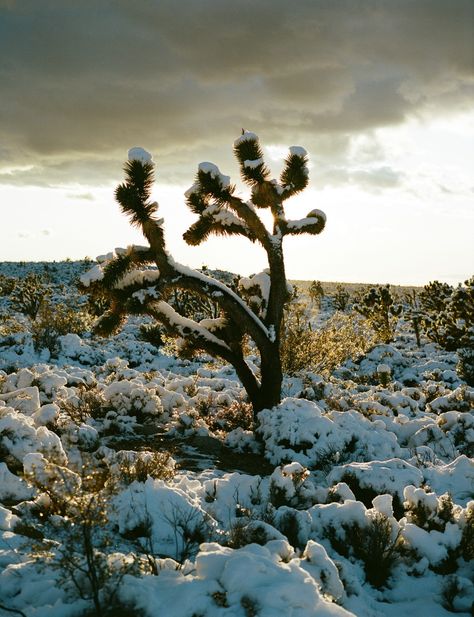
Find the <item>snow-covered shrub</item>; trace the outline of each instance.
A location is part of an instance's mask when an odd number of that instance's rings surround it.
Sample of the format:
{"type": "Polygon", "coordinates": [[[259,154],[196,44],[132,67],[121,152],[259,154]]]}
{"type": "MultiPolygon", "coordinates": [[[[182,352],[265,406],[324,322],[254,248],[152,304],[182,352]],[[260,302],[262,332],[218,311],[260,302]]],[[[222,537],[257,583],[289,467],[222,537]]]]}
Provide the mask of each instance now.
{"type": "Polygon", "coordinates": [[[396,530],[388,516],[380,512],[375,512],[366,526],[361,527],[357,522],[346,528],[346,541],[356,558],[363,561],[367,581],[376,587],[382,587],[387,583],[393,568],[402,553],[402,542],[400,538],[400,532],[396,530]]]}
{"type": "Polygon", "coordinates": [[[43,523],[38,529],[43,532],[49,532],[48,524],[53,526],[56,543],[45,541],[35,544],[31,557],[44,567],[46,565],[58,573],[57,580],[69,596],[91,601],[97,617],[115,616],[118,602],[117,594],[124,575],[138,572],[136,556],[114,552],[109,521],[113,485],[107,484],[107,476],[101,471],[93,471],[81,477],[70,469],[49,463],[41,455],[31,454],[25,460],[26,477],[40,492],[40,496],[47,496],[46,507],[40,514],[43,523]]]}
{"type": "Polygon", "coordinates": [[[301,558],[308,562],[302,566],[308,570],[313,578],[318,581],[324,595],[330,596],[336,601],[342,601],[346,596],[343,585],[340,578],[338,570],[335,564],[329,557],[325,548],[320,544],[312,540],[308,540],[301,558]]]}
{"type": "Polygon", "coordinates": [[[113,410],[120,415],[129,415],[134,416],[139,420],[147,416],[159,416],[163,411],[160,398],[156,393],[156,389],[145,386],[137,381],[123,379],[119,381],[114,381],[103,389],[103,396],[109,408],[113,410]]]}
{"type": "Polygon", "coordinates": [[[346,500],[343,504],[335,503],[314,506],[309,511],[313,520],[313,529],[318,529],[319,534],[328,539],[334,550],[344,557],[354,557],[362,561],[367,581],[376,587],[382,587],[386,584],[395,564],[401,556],[403,544],[400,535],[400,527],[393,516],[392,497],[388,495],[381,495],[373,499],[373,508],[367,509],[360,501],[346,500]]]}
{"type": "Polygon", "coordinates": [[[347,484],[357,499],[362,501],[368,508],[376,496],[390,494],[393,499],[393,507],[398,517],[402,516],[404,511],[402,505],[404,497],[404,487],[408,485],[419,486],[423,483],[423,474],[419,469],[404,460],[396,458],[382,461],[373,460],[369,462],[355,462],[335,467],[329,474],[327,480],[330,485],[340,482],[347,484]]]}
{"type": "Polygon", "coordinates": [[[458,452],[466,455],[472,457],[474,456],[474,415],[471,413],[464,413],[457,411],[451,411],[441,414],[438,423],[440,427],[452,441],[458,452]]]}
{"type": "Polygon", "coordinates": [[[263,546],[272,540],[284,538],[270,523],[272,515],[268,514],[266,520],[252,519],[246,516],[241,518],[235,518],[232,522],[226,536],[224,544],[234,549],[238,549],[250,544],[258,544],[263,546]]]}
{"type": "MultiPolygon", "coordinates": [[[[207,424],[212,431],[223,431],[227,433],[239,429],[244,430],[251,430],[253,427],[253,417],[251,404],[241,399],[231,401],[229,405],[219,405],[216,410],[212,415],[208,415],[204,414],[207,424]]],[[[201,416],[203,414],[200,409],[201,416]]]]}
{"type": "Polygon", "coordinates": [[[463,613],[473,612],[474,602],[474,584],[469,580],[463,577],[456,575],[450,575],[447,578],[443,586],[442,593],[442,604],[450,612],[454,613],[465,612],[463,613]]]}
{"type": "Polygon", "coordinates": [[[310,401],[288,397],[277,407],[259,413],[259,433],[265,445],[265,455],[273,464],[278,464],[296,461],[311,469],[319,469],[320,458],[323,465],[329,454],[337,464],[337,453],[346,453],[349,460],[369,460],[375,457],[383,459],[399,456],[403,453],[394,434],[385,430],[382,437],[379,432],[380,425],[367,419],[361,414],[354,410],[342,412],[334,411],[324,413],[318,405],[310,401]]]}
{"type": "Polygon", "coordinates": [[[455,519],[454,505],[450,494],[445,494],[438,498],[435,493],[428,493],[422,488],[417,488],[410,485],[404,488],[405,501],[403,505],[405,510],[407,521],[429,531],[433,530],[444,531],[447,523],[453,523],[455,519]]]}
{"type": "Polygon", "coordinates": [[[67,458],[59,437],[45,426],[36,427],[34,418],[26,415],[10,407],[0,407],[0,450],[2,457],[8,464],[11,470],[15,470],[22,465],[25,457],[30,453],[41,453],[50,460],[64,464],[67,458]]]}
{"type": "Polygon", "coordinates": [[[60,401],[60,406],[63,412],[77,425],[88,422],[91,418],[98,419],[105,417],[106,413],[110,408],[103,394],[103,389],[96,386],[89,388],[84,385],[76,387],[76,394],[60,401]]]}
{"type": "Polygon", "coordinates": [[[278,508],[283,505],[298,507],[304,504],[308,505],[308,491],[305,482],[309,476],[309,471],[298,462],[293,462],[276,468],[270,477],[269,492],[269,501],[274,507],[278,508]]]}
{"type": "Polygon", "coordinates": [[[196,498],[178,487],[171,486],[163,480],[150,477],[143,483],[134,481],[116,496],[113,501],[115,507],[114,520],[118,525],[120,534],[126,537],[147,537],[155,555],[167,555],[182,564],[196,553],[200,543],[207,541],[212,537],[215,522],[200,506],[196,498]]]}
{"type": "Polygon", "coordinates": [[[461,554],[464,560],[469,561],[474,560],[474,501],[470,501],[467,505],[465,511],[460,515],[459,521],[463,531],[460,546],[461,554]]]}
{"type": "Polygon", "coordinates": [[[404,489],[406,517],[401,520],[403,538],[418,557],[426,558],[431,569],[440,574],[452,574],[458,569],[460,560],[470,561],[474,553],[474,520],[473,511],[474,502],[469,502],[465,508],[453,504],[451,497],[447,493],[439,497],[434,493],[428,493],[422,489],[408,486],[404,489]]]}

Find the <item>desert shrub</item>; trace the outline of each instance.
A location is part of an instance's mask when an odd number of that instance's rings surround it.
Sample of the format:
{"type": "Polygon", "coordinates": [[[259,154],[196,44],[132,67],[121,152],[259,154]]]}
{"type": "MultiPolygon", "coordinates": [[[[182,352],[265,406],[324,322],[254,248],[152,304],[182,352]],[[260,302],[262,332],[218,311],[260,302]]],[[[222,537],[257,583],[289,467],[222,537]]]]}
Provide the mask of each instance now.
{"type": "Polygon", "coordinates": [[[474,324],[474,277],[464,282],[464,286],[460,286],[455,289],[446,284],[436,281],[426,286],[420,294],[420,301],[424,313],[423,320],[423,325],[429,339],[437,343],[449,351],[471,346],[472,328],[474,324]]]}
{"type": "Polygon", "coordinates": [[[344,312],[348,307],[350,300],[350,294],[345,287],[341,284],[336,284],[336,290],[332,297],[333,305],[336,311],[340,311],[344,312]]]}
{"type": "Polygon", "coordinates": [[[13,309],[26,315],[34,321],[43,303],[50,294],[50,289],[43,282],[42,278],[34,273],[30,273],[24,278],[17,281],[11,293],[10,300],[13,309]]]}
{"type": "Polygon", "coordinates": [[[242,399],[232,401],[229,406],[219,406],[214,413],[208,415],[200,413],[206,417],[206,422],[212,431],[220,431],[229,432],[239,427],[250,431],[253,427],[253,416],[251,404],[242,399]]]}
{"type": "Polygon", "coordinates": [[[451,497],[448,493],[441,496],[435,509],[430,509],[422,499],[416,502],[405,502],[404,504],[406,515],[408,522],[412,523],[428,531],[434,530],[439,531],[444,531],[447,522],[454,522],[454,505],[451,497]]]}
{"type": "MultiPolygon", "coordinates": [[[[459,607],[455,606],[459,603],[456,601],[465,596],[465,589],[459,577],[455,575],[451,575],[447,577],[442,589],[442,604],[444,608],[451,612],[456,613],[460,612],[459,607]]],[[[471,608],[471,614],[474,614],[474,604],[471,608]]]]}
{"type": "Polygon", "coordinates": [[[378,512],[370,520],[365,527],[357,523],[343,524],[345,537],[343,541],[337,530],[331,526],[325,529],[331,543],[337,552],[345,556],[352,554],[363,562],[367,581],[375,587],[380,588],[386,584],[391,574],[393,567],[402,553],[402,541],[399,533],[394,536],[391,523],[387,516],[378,512]]]}
{"type": "MultiPolygon", "coordinates": [[[[354,473],[350,472],[345,472],[339,481],[346,483],[354,494],[357,500],[362,502],[367,508],[371,508],[373,500],[379,493],[370,486],[364,485],[362,484],[354,473]]],[[[396,492],[393,496],[393,504],[394,516],[399,520],[404,514],[404,510],[402,501],[396,492]]]]}
{"type": "Polygon", "coordinates": [[[277,527],[280,532],[285,535],[290,545],[296,548],[303,549],[306,543],[301,541],[300,536],[300,525],[296,511],[292,510],[288,510],[279,518],[277,527]]]}
{"type": "Polygon", "coordinates": [[[113,543],[109,522],[109,508],[115,488],[108,480],[108,474],[101,470],[81,476],[65,468],[43,460],[37,467],[33,465],[27,474],[28,480],[43,494],[47,495],[48,510],[44,525],[47,526],[49,517],[53,515],[55,543],[45,540],[32,546],[32,557],[41,567],[48,566],[58,572],[57,582],[71,595],[92,602],[95,617],[104,617],[118,614],[116,610],[118,602],[117,595],[122,580],[125,574],[138,572],[135,558],[112,552],[113,543]]]}
{"type": "Polygon", "coordinates": [[[102,392],[97,386],[90,388],[83,386],[77,386],[77,397],[66,399],[60,401],[60,406],[62,410],[75,424],[79,425],[86,422],[92,418],[97,419],[104,418],[106,414],[110,409],[110,405],[105,399],[102,392]]]}
{"type": "Polygon", "coordinates": [[[241,597],[240,603],[244,611],[245,617],[257,617],[260,612],[260,608],[259,604],[256,599],[250,597],[246,595],[241,597]]]}
{"type": "Polygon", "coordinates": [[[9,337],[10,335],[25,331],[25,325],[19,322],[16,318],[9,315],[0,314],[0,337],[9,337]]]}
{"type": "Polygon", "coordinates": [[[330,443],[325,447],[317,450],[316,459],[314,463],[314,468],[328,474],[334,466],[342,465],[348,462],[352,462],[356,459],[354,453],[358,444],[358,440],[354,435],[350,440],[348,440],[341,448],[330,443]]]}
{"type": "MultiPolygon", "coordinates": [[[[133,456],[121,456],[121,452],[117,453],[116,460],[113,465],[111,470],[112,474],[120,484],[124,484],[128,485],[135,481],[145,482],[149,476],[155,479],[169,480],[175,476],[175,462],[169,452],[162,452],[142,451],[133,456]]],[[[126,451],[124,454],[130,454],[126,451]]]]}
{"type": "Polygon", "coordinates": [[[474,507],[468,507],[467,510],[466,515],[460,547],[460,552],[463,558],[467,561],[474,560],[474,507]]]}
{"type": "Polygon", "coordinates": [[[393,340],[396,326],[398,321],[398,317],[401,313],[402,309],[401,305],[395,305],[393,297],[390,290],[390,285],[372,287],[368,292],[361,297],[358,303],[354,305],[354,309],[366,318],[376,334],[378,340],[384,343],[389,343],[393,340]]]}
{"type": "Polygon", "coordinates": [[[353,315],[346,315],[340,312],[336,313],[318,330],[312,329],[305,316],[305,308],[300,304],[290,304],[288,308],[283,331],[281,352],[283,369],[286,374],[293,375],[301,371],[311,371],[325,375],[329,375],[346,360],[355,359],[365,353],[375,342],[374,334],[365,321],[353,315]]]}
{"type": "Polygon", "coordinates": [[[261,545],[265,545],[269,539],[264,525],[259,525],[245,518],[243,519],[236,519],[231,525],[226,538],[225,544],[231,548],[238,549],[252,543],[261,545]]]}
{"type": "Polygon", "coordinates": [[[0,296],[9,296],[12,292],[17,282],[17,279],[13,277],[9,277],[2,274],[0,274],[0,296]]]}
{"type": "Polygon", "coordinates": [[[58,337],[70,333],[77,334],[81,334],[90,328],[92,319],[89,314],[82,310],[78,310],[72,306],[66,303],[53,304],[48,301],[44,301],[39,308],[36,318],[31,325],[31,332],[36,350],[49,349],[51,353],[58,353],[58,337]]]}

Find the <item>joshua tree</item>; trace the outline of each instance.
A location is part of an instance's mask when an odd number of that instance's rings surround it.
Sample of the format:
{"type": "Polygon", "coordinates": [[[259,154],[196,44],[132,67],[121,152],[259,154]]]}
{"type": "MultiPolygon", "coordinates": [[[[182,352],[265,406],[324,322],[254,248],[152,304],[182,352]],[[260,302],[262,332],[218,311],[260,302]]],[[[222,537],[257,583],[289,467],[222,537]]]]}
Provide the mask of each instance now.
{"type": "Polygon", "coordinates": [[[206,162],[199,165],[195,183],[186,193],[187,205],[198,218],[183,235],[189,245],[198,245],[210,235],[241,236],[261,245],[267,255],[269,268],[249,278],[240,279],[236,292],[210,276],[176,263],[166,250],[163,229],[163,220],[156,217],[157,203],[152,201],[150,196],[154,178],[151,154],[139,148],[132,148],[124,168],[127,180],[116,189],[116,197],[122,210],[143,233],[148,243],[146,247],[132,246],[109,255],[82,278],[82,283],[108,295],[111,305],[98,321],[96,332],[107,336],[119,328],[127,314],[149,314],[163,325],[169,334],[178,338],[183,352],[202,350],[215,357],[221,357],[233,366],[247,393],[255,413],[280,403],[282,375],[280,355],[280,341],[283,307],[289,296],[289,287],[286,280],[282,245],[284,236],[307,233],[319,234],[325,226],[325,214],[319,210],[313,210],[302,220],[290,220],[285,217],[284,202],[304,189],[308,184],[307,153],[302,147],[291,147],[279,180],[271,179],[258,138],[254,133],[244,131],[234,143],[234,153],[240,165],[241,178],[251,188],[251,199],[247,202],[237,196],[228,176],[224,176],[214,164],[206,162]],[[177,288],[216,301],[221,311],[219,318],[196,321],[180,315],[165,299],[177,288]],[[260,355],[260,373],[256,374],[244,358],[244,344],[246,335],[253,340],[260,355]],[[258,210],[267,208],[272,213],[274,227],[269,232],[258,214],[258,210]]]}
{"type": "Polygon", "coordinates": [[[354,306],[355,310],[366,318],[380,338],[383,343],[389,343],[393,340],[397,323],[402,310],[402,306],[394,303],[394,299],[390,290],[390,285],[378,286],[370,288],[366,294],[362,296],[358,304],[354,306]]]}

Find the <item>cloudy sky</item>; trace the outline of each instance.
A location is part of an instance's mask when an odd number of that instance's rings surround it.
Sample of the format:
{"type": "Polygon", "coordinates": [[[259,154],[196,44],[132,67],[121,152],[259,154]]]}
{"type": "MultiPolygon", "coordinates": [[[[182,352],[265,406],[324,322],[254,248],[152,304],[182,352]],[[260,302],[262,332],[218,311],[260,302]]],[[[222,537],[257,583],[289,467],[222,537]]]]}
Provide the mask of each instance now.
{"type": "Polygon", "coordinates": [[[193,266],[208,265],[250,274],[265,266],[260,250],[239,240],[213,240],[199,247],[186,247],[180,236],[194,219],[184,206],[183,191],[191,185],[199,161],[210,160],[235,179],[238,167],[232,156],[232,143],[243,127],[259,134],[269,164],[277,175],[289,145],[302,145],[310,152],[311,188],[287,205],[289,218],[298,218],[317,206],[328,215],[327,229],[318,237],[289,239],[286,246],[288,276],[295,278],[369,282],[422,283],[438,278],[455,284],[474,272],[474,179],[472,175],[474,156],[474,0],[197,0],[0,0],[0,260],[34,260],[90,257],[141,239],[113,204],[113,188],[120,180],[127,149],[139,145],[153,152],[157,168],[156,196],[165,220],[169,249],[177,259],[193,266]]]}

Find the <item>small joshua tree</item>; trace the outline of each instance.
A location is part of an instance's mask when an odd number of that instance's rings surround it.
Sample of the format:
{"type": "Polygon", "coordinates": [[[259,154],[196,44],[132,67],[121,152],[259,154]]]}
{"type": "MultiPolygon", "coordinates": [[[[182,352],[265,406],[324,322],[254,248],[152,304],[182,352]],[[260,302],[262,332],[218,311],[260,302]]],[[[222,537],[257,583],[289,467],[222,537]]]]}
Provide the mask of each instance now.
{"type": "Polygon", "coordinates": [[[457,370],[461,377],[470,385],[474,385],[474,276],[457,287],[453,288],[446,284],[435,281],[426,286],[420,294],[423,312],[422,322],[425,329],[427,337],[449,351],[457,351],[459,358],[457,370]]]}
{"type": "Polygon", "coordinates": [[[370,323],[382,342],[389,343],[393,340],[398,316],[402,313],[402,305],[395,305],[390,289],[390,285],[384,286],[372,287],[360,300],[354,307],[356,311],[365,317],[370,323]]]}
{"type": "Polygon", "coordinates": [[[13,308],[31,318],[31,320],[35,320],[40,309],[46,298],[50,295],[50,291],[39,276],[33,273],[29,273],[25,278],[18,281],[15,286],[11,294],[10,300],[13,308]]]}
{"type": "Polygon", "coordinates": [[[439,343],[448,350],[457,350],[459,361],[457,368],[459,374],[470,386],[474,385],[474,276],[457,287],[453,292],[446,305],[445,311],[440,314],[437,320],[439,337],[439,343]]]}
{"type": "Polygon", "coordinates": [[[350,299],[350,294],[347,290],[341,283],[336,286],[336,291],[333,296],[333,300],[334,308],[339,311],[345,311],[348,306],[350,299]]]}
{"type": "Polygon", "coordinates": [[[315,305],[319,307],[322,299],[325,295],[323,287],[320,281],[313,281],[310,286],[308,292],[309,290],[309,295],[311,300],[315,305]]]}
{"type": "Polygon", "coordinates": [[[302,220],[290,220],[285,217],[284,202],[308,186],[307,153],[302,147],[291,147],[279,180],[271,179],[258,138],[254,133],[244,131],[234,143],[234,152],[240,166],[241,177],[251,190],[251,200],[245,201],[235,194],[235,188],[214,164],[206,162],[199,165],[195,183],[186,193],[187,205],[198,218],[183,235],[189,245],[198,245],[210,235],[241,236],[261,245],[267,255],[269,269],[242,280],[236,291],[208,275],[176,263],[166,250],[162,219],[156,218],[157,203],[151,201],[154,168],[150,154],[139,148],[132,149],[125,167],[126,181],[116,189],[116,197],[122,210],[143,233],[148,243],[146,247],[133,246],[109,256],[82,278],[82,283],[107,294],[111,302],[110,307],[97,322],[96,331],[102,335],[110,335],[121,326],[127,314],[149,314],[164,326],[168,334],[178,338],[183,352],[203,350],[213,356],[222,358],[233,366],[247,393],[255,413],[280,403],[282,377],[280,342],[283,309],[289,293],[285,272],[282,243],[285,236],[305,233],[319,234],[325,226],[325,214],[319,210],[313,210],[302,220]],[[173,289],[183,290],[216,301],[220,310],[219,317],[197,321],[179,314],[166,300],[173,289]],[[255,374],[244,355],[246,337],[252,338],[260,355],[260,375],[255,374]],[[268,230],[257,213],[259,209],[269,209],[273,218],[273,229],[268,230]]]}
{"type": "Polygon", "coordinates": [[[421,326],[423,318],[423,314],[418,296],[415,290],[412,290],[406,294],[404,298],[405,302],[404,314],[407,320],[411,322],[416,339],[417,345],[419,348],[421,345],[421,326]]]}

